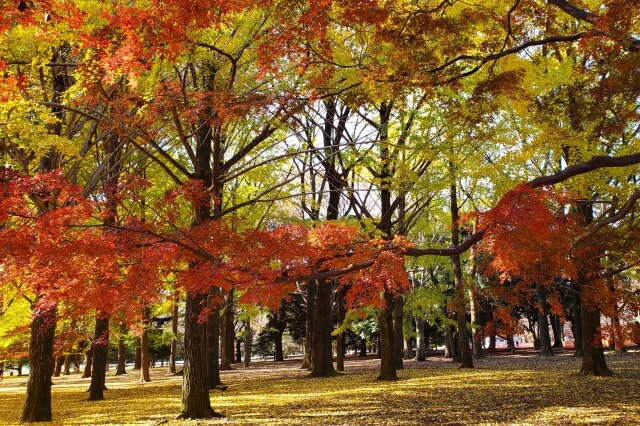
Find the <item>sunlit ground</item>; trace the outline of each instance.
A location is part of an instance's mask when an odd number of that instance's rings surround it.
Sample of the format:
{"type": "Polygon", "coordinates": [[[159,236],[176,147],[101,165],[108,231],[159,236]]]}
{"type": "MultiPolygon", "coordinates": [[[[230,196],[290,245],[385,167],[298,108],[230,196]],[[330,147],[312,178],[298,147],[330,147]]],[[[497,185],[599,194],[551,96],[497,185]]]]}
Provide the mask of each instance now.
{"type": "MultiPolygon", "coordinates": [[[[164,368],[152,370],[152,383],[140,384],[137,371],[119,377],[108,375],[106,401],[86,402],[89,379],[82,379],[77,375],[55,378],[53,390],[53,424],[136,424],[151,425],[166,424],[311,425],[339,425],[514,424],[518,425],[575,424],[640,424],[640,352],[636,350],[621,356],[607,355],[607,362],[617,375],[608,379],[578,376],[579,361],[567,353],[544,359],[527,351],[515,356],[501,355],[475,361],[477,369],[459,370],[449,362],[439,358],[432,358],[422,363],[408,361],[397,382],[375,382],[378,360],[349,358],[346,365],[346,374],[326,379],[306,379],[307,372],[299,369],[299,360],[281,363],[258,362],[248,369],[241,368],[222,373],[223,381],[230,386],[226,392],[211,391],[212,407],[227,417],[208,421],[173,421],[180,408],[181,378],[167,375],[164,368]]],[[[0,424],[17,424],[25,396],[26,378],[6,377],[0,385],[0,424]]]]}

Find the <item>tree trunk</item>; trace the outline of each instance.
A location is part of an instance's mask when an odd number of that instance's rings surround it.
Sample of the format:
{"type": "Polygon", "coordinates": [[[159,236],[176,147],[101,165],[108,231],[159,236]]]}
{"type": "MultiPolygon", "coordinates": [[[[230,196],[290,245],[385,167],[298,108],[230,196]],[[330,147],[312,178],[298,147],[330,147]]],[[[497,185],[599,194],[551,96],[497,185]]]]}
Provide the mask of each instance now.
{"type": "Polygon", "coordinates": [[[445,326],[444,335],[445,344],[444,353],[444,358],[449,359],[455,359],[456,355],[455,345],[454,340],[453,333],[450,325],[445,326]]]}
{"type": "Polygon", "coordinates": [[[312,348],[314,325],[314,315],[316,291],[317,285],[315,281],[308,281],[306,285],[307,291],[305,319],[305,329],[304,350],[304,354],[302,368],[307,369],[311,369],[313,364],[312,359],[312,348]]]}
{"type": "Polygon", "coordinates": [[[245,350],[244,359],[244,366],[249,367],[251,359],[251,348],[253,336],[250,324],[250,320],[247,319],[245,322],[246,337],[244,343],[244,352],[245,350]]]}
{"type": "Polygon", "coordinates": [[[177,291],[174,297],[173,301],[172,314],[172,336],[171,343],[170,356],[168,366],[168,372],[174,374],[176,373],[177,346],[178,324],[178,296],[177,291]]]}
{"type": "Polygon", "coordinates": [[[68,354],[65,356],[64,363],[64,369],[63,374],[66,375],[70,375],[70,370],[71,362],[73,355],[74,354],[68,354]]]}
{"type": "Polygon", "coordinates": [[[512,355],[516,353],[516,349],[514,340],[514,336],[510,334],[510,335],[507,336],[507,343],[509,347],[509,350],[512,355]]]}
{"type": "Polygon", "coordinates": [[[397,380],[395,354],[396,356],[393,323],[393,295],[385,289],[384,294],[384,306],[379,309],[380,350],[381,356],[381,360],[380,373],[376,380],[397,380]]]}
{"type": "Polygon", "coordinates": [[[86,355],[85,366],[83,373],[82,378],[90,378],[92,374],[93,353],[93,349],[91,346],[87,351],[86,355]]]}
{"type": "Polygon", "coordinates": [[[120,332],[118,340],[118,362],[117,369],[115,375],[121,375],[126,374],[126,367],[125,346],[125,342],[124,335],[126,334],[127,330],[126,324],[124,322],[120,322],[120,332]]]}
{"type": "Polygon", "coordinates": [[[233,292],[231,289],[226,296],[226,305],[220,319],[220,370],[231,370],[231,364],[233,357],[233,336],[230,341],[229,337],[233,335],[233,292]]]}
{"type": "Polygon", "coordinates": [[[331,297],[332,287],[330,283],[326,281],[322,281],[317,284],[314,317],[314,328],[312,344],[312,366],[311,377],[329,377],[336,374],[333,364],[332,355],[332,344],[331,333],[332,329],[331,312],[331,297]]]}
{"type": "Polygon", "coordinates": [[[91,383],[89,389],[89,396],[88,400],[103,400],[104,396],[103,392],[106,388],[105,384],[106,380],[106,373],[108,358],[109,324],[109,316],[104,312],[99,312],[96,318],[94,339],[92,343],[93,361],[93,367],[91,377],[91,383]]]}
{"type": "Polygon", "coordinates": [[[149,339],[150,313],[150,309],[148,306],[144,306],[143,309],[142,327],[141,340],[141,370],[140,383],[150,382],[149,361],[149,339]]]}
{"type": "Polygon", "coordinates": [[[275,332],[274,334],[273,332],[274,348],[275,348],[274,355],[274,361],[278,362],[283,361],[284,361],[283,346],[283,333],[281,332],[275,332]]]}
{"type": "Polygon", "coordinates": [[[57,319],[56,305],[41,310],[33,317],[30,327],[31,333],[29,351],[29,360],[30,372],[27,384],[27,393],[21,418],[21,422],[43,422],[52,420],[51,391],[52,380],[51,375],[53,365],[53,352],[55,331],[57,319]]]}
{"type": "Polygon", "coordinates": [[[365,337],[361,337],[360,340],[360,348],[358,356],[361,357],[366,357],[367,355],[367,340],[365,337]]]}
{"type": "Polygon", "coordinates": [[[619,310],[616,303],[612,308],[613,313],[611,317],[612,331],[612,335],[614,339],[614,349],[615,353],[620,354],[626,352],[624,336],[622,332],[622,327],[619,316],[619,310]]]}
{"type": "Polygon", "coordinates": [[[393,336],[394,334],[394,340],[395,364],[396,370],[403,369],[404,345],[404,332],[403,328],[404,312],[404,301],[402,295],[399,295],[394,298],[393,308],[394,326],[393,336]]]}
{"type": "Polygon", "coordinates": [[[138,370],[141,369],[142,363],[141,345],[141,341],[140,337],[137,337],[136,340],[135,354],[134,361],[134,370],[138,370]]]}
{"type": "Polygon", "coordinates": [[[62,355],[55,357],[55,365],[53,373],[53,377],[60,377],[65,358],[65,355],[62,355]]]}
{"type": "Polygon", "coordinates": [[[242,361],[242,341],[239,339],[235,339],[235,363],[241,363],[242,361]]]}
{"type": "MultiPolygon", "coordinates": [[[[337,335],[337,340],[336,371],[344,371],[345,343],[345,332],[343,331],[337,335]]],[[[345,310],[344,295],[342,290],[338,290],[336,293],[337,305],[337,319],[338,327],[341,327],[345,319],[345,310]]]]}
{"type": "Polygon", "coordinates": [[[492,334],[489,339],[489,348],[488,348],[490,352],[495,352],[496,348],[496,335],[494,334],[492,334]]]}
{"type": "MultiPolygon", "coordinates": [[[[458,330],[458,347],[460,356],[461,368],[474,368],[472,353],[469,348],[467,333],[467,326],[465,293],[460,255],[455,255],[450,257],[453,267],[455,286],[455,295],[456,315],[458,330]]],[[[452,229],[451,234],[453,247],[459,245],[459,230],[458,226],[459,216],[459,212],[457,200],[457,189],[454,176],[452,176],[452,182],[450,189],[450,205],[452,224],[452,229]]],[[[450,163],[451,173],[453,175],[455,170],[452,163],[450,163]]]]}
{"type": "Polygon", "coordinates": [[[590,376],[610,376],[614,373],[607,367],[603,349],[599,335],[600,331],[600,310],[596,308],[588,309],[583,302],[582,317],[583,349],[582,365],[580,370],[580,374],[590,376]]]}
{"type": "Polygon", "coordinates": [[[425,334],[424,333],[425,323],[423,319],[417,317],[415,318],[416,328],[416,361],[425,361],[426,359],[425,334]]]}
{"type": "Polygon", "coordinates": [[[232,287],[229,292],[227,306],[225,310],[225,315],[224,319],[226,323],[226,329],[225,338],[227,342],[226,347],[228,360],[232,365],[235,361],[234,351],[235,331],[234,325],[235,317],[235,310],[234,291],[232,287]]]}
{"type": "Polygon", "coordinates": [[[470,301],[470,311],[472,330],[472,338],[473,358],[484,358],[482,346],[482,342],[483,336],[480,330],[480,325],[478,321],[479,306],[475,286],[471,287],[468,292],[470,301]]]}
{"type": "Polygon", "coordinates": [[[583,343],[582,320],[582,309],[580,292],[577,283],[573,282],[571,286],[574,292],[572,292],[573,304],[573,315],[572,328],[574,340],[574,356],[579,357],[583,357],[583,343]]]}
{"type": "Polygon", "coordinates": [[[207,365],[217,361],[217,356],[215,360],[207,359],[207,335],[208,323],[199,321],[200,316],[207,303],[207,296],[204,294],[188,295],[186,299],[185,330],[185,357],[184,361],[181,412],[177,419],[208,419],[217,415],[211,407],[209,396],[209,387],[210,379],[208,375],[209,369],[207,365]]]}
{"type": "Polygon", "coordinates": [[[553,335],[554,340],[552,348],[560,348],[564,347],[563,341],[562,324],[559,317],[557,315],[551,314],[551,324],[553,335]]]}
{"type": "Polygon", "coordinates": [[[537,284],[536,289],[539,304],[538,315],[539,333],[540,343],[540,355],[545,356],[553,356],[554,354],[552,349],[549,328],[548,315],[547,292],[543,285],[537,284]]]}
{"type": "Polygon", "coordinates": [[[210,290],[207,301],[210,312],[207,320],[206,335],[206,348],[208,362],[205,362],[205,366],[208,373],[208,383],[209,389],[213,389],[222,384],[220,377],[219,359],[220,353],[219,349],[220,331],[220,304],[218,298],[218,288],[210,290]]]}

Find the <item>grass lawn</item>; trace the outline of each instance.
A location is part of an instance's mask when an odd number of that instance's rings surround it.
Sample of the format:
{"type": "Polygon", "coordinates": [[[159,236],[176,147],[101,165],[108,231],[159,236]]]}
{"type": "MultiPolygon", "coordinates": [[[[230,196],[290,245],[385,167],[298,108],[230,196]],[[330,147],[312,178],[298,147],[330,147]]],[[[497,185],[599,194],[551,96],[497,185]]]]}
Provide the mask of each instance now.
{"type": "MultiPolygon", "coordinates": [[[[565,353],[545,359],[525,350],[514,356],[503,354],[476,361],[475,370],[460,370],[442,358],[431,358],[425,362],[405,361],[405,370],[399,372],[400,380],[396,382],[375,382],[378,360],[347,358],[345,374],[333,378],[309,379],[306,371],[298,369],[301,361],[257,362],[249,368],[222,372],[222,379],[229,387],[226,392],[211,391],[212,406],[227,417],[208,421],[174,421],[180,408],[181,378],[167,375],[164,369],[152,369],[152,383],[139,384],[137,371],[116,378],[110,371],[107,381],[106,401],[86,402],[89,380],[76,375],[54,378],[53,397],[53,424],[96,424],[185,425],[189,424],[286,425],[413,425],[506,424],[529,425],[552,424],[640,424],[640,350],[619,356],[607,355],[607,362],[617,375],[607,378],[577,376],[580,361],[565,353]]],[[[17,424],[25,397],[26,378],[6,377],[0,385],[0,424],[17,424]]]]}

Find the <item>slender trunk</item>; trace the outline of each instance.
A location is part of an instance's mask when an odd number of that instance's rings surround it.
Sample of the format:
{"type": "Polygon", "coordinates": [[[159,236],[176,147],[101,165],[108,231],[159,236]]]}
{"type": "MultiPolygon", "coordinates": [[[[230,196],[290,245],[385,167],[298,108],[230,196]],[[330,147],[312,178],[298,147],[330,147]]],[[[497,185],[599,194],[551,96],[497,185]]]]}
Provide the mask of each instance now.
{"type": "Polygon", "coordinates": [[[233,337],[234,333],[233,326],[233,291],[232,289],[227,293],[226,300],[226,305],[220,319],[220,370],[231,370],[231,363],[233,359],[233,337]]]}
{"type": "Polygon", "coordinates": [[[66,375],[70,375],[70,371],[71,363],[73,356],[73,354],[68,354],[65,356],[64,363],[64,369],[63,374],[66,375]]]}
{"type": "Polygon", "coordinates": [[[215,288],[209,291],[208,302],[210,313],[207,320],[206,335],[207,357],[208,385],[211,390],[222,384],[220,377],[219,359],[220,353],[219,349],[220,331],[220,304],[218,298],[218,289],[215,288]]]}
{"type": "Polygon", "coordinates": [[[393,295],[385,289],[384,294],[384,301],[385,305],[379,309],[380,350],[381,360],[380,373],[376,380],[397,380],[395,357],[393,319],[393,295]]]}
{"type": "Polygon", "coordinates": [[[93,349],[91,346],[87,351],[86,355],[85,366],[83,373],[82,378],[90,378],[92,374],[93,353],[93,349]]]}
{"type": "Polygon", "coordinates": [[[514,336],[511,334],[507,336],[507,342],[511,354],[515,354],[516,353],[516,349],[514,340],[514,336]]]}
{"type": "Polygon", "coordinates": [[[242,361],[242,340],[240,339],[235,339],[235,363],[241,363],[242,361]]]}
{"type": "Polygon", "coordinates": [[[103,391],[105,390],[106,374],[108,358],[109,324],[109,318],[105,312],[99,312],[96,318],[94,339],[92,343],[93,361],[93,368],[91,376],[91,383],[89,389],[89,396],[88,400],[100,400],[104,399],[103,391]]]}
{"type": "MultiPolygon", "coordinates": [[[[474,368],[472,353],[469,348],[469,344],[467,334],[467,326],[465,292],[460,255],[455,255],[450,257],[453,267],[455,286],[455,293],[456,317],[458,329],[458,347],[460,356],[461,368],[474,368]]],[[[459,212],[457,198],[457,188],[455,182],[455,176],[452,177],[452,182],[450,189],[450,204],[452,224],[452,229],[451,234],[453,247],[459,245],[459,230],[458,226],[459,216],[459,212]]],[[[451,173],[453,175],[454,171],[453,164],[450,163],[451,173]]]]}
{"type": "MultiPolygon", "coordinates": [[[[211,406],[209,395],[208,376],[210,369],[206,366],[212,363],[212,359],[207,359],[207,333],[208,323],[199,321],[200,316],[207,302],[207,296],[203,294],[188,294],[186,300],[185,327],[185,357],[184,362],[181,411],[177,419],[205,419],[214,417],[216,414],[211,406]]],[[[213,362],[217,363],[217,357],[213,362]]]]}
{"type": "Polygon", "coordinates": [[[121,375],[126,374],[126,367],[125,346],[125,342],[124,338],[127,331],[126,323],[122,322],[120,324],[120,332],[118,340],[118,362],[117,369],[115,375],[121,375]]]}
{"type": "Polygon", "coordinates": [[[560,348],[564,347],[563,341],[562,328],[562,324],[559,317],[557,315],[551,314],[551,327],[552,329],[554,342],[553,343],[552,348],[560,348]]]}
{"type": "Polygon", "coordinates": [[[141,369],[142,362],[141,345],[141,340],[139,336],[135,339],[136,341],[135,353],[134,360],[134,370],[138,370],[141,369]]]}
{"type": "Polygon", "coordinates": [[[614,351],[619,354],[626,352],[624,337],[622,330],[622,327],[619,316],[619,310],[617,306],[614,301],[613,312],[611,317],[612,329],[612,335],[614,338],[614,351]]]}
{"type": "Polygon", "coordinates": [[[448,324],[445,328],[444,333],[445,347],[444,354],[444,358],[449,359],[454,359],[455,362],[456,354],[455,345],[453,333],[450,326],[448,324]]]}
{"type": "Polygon", "coordinates": [[[244,366],[249,367],[251,359],[251,348],[253,336],[250,324],[250,320],[247,319],[245,322],[246,337],[244,343],[244,366]]]}
{"type": "MultiPolygon", "coordinates": [[[[345,342],[345,332],[343,331],[337,335],[337,340],[336,371],[344,371],[345,342]]],[[[338,327],[340,327],[344,321],[345,317],[345,310],[344,295],[342,290],[338,290],[336,293],[337,305],[337,317],[338,327]]]]}
{"type": "Polygon", "coordinates": [[[473,357],[477,359],[478,358],[484,358],[482,346],[482,342],[483,336],[480,330],[480,324],[478,323],[479,307],[477,293],[474,285],[468,291],[470,303],[470,311],[472,330],[472,337],[473,357]]]}
{"type": "Polygon", "coordinates": [[[313,364],[312,359],[312,348],[314,324],[314,315],[316,291],[317,285],[315,281],[308,281],[306,285],[307,291],[305,319],[304,355],[302,368],[307,369],[311,369],[313,364]]]}
{"type": "Polygon", "coordinates": [[[489,351],[491,352],[495,352],[496,348],[496,336],[497,335],[493,334],[489,337],[489,351]]]}
{"type": "Polygon", "coordinates": [[[366,357],[367,355],[367,340],[365,337],[361,337],[360,340],[360,348],[358,356],[361,357],[366,357]]]}
{"type": "Polygon", "coordinates": [[[416,361],[425,361],[426,359],[425,334],[424,336],[425,321],[418,317],[415,318],[416,330],[416,361]]]}
{"type": "Polygon", "coordinates": [[[331,333],[332,329],[331,312],[331,294],[332,290],[330,282],[322,281],[317,284],[314,317],[314,328],[312,344],[312,366],[311,377],[327,377],[335,375],[335,370],[333,366],[332,353],[332,344],[331,333]]]}
{"type": "Polygon", "coordinates": [[[403,329],[404,311],[404,301],[402,295],[399,295],[394,298],[393,309],[393,316],[394,318],[393,329],[395,361],[395,369],[403,369],[404,343],[403,329]]]}
{"type": "Polygon", "coordinates": [[[33,318],[30,326],[31,332],[29,351],[29,361],[30,371],[28,380],[26,397],[21,418],[21,422],[43,422],[52,420],[51,391],[52,382],[51,377],[55,331],[57,319],[57,308],[53,306],[46,309],[39,309],[37,314],[33,318]]]}
{"type": "Polygon", "coordinates": [[[53,373],[53,377],[60,377],[60,376],[62,372],[62,368],[64,363],[65,358],[64,354],[59,356],[55,357],[55,365],[53,373]]]}
{"type": "Polygon", "coordinates": [[[149,361],[149,337],[150,315],[150,309],[148,306],[144,306],[143,311],[142,327],[141,342],[141,371],[140,382],[150,382],[149,361]]]}
{"type": "Polygon", "coordinates": [[[579,357],[583,356],[582,312],[581,298],[579,288],[576,282],[572,282],[571,287],[574,291],[572,292],[573,306],[573,314],[572,327],[574,342],[574,356],[579,357]]]}
{"type": "Polygon", "coordinates": [[[225,338],[227,342],[226,346],[227,354],[227,358],[231,364],[235,362],[234,352],[235,330],[234,326],[235,316],[235,312],[234,291],[232,287],[229,292],[227,306],[225,311],[225,315],[224,319],[226,323],[225,327],[226,331],[224,338],[225,338]]]}
{"type": "Polygon", "coordinates": [[[551,340],[549,331],[548,312],[547,295],[546,290],[543,285],[538,284],[536,287],[539,307],[538,312],[539,336],[540,340],[540,355],[545,356],[554,356],[551,344],[551,340]]]}
{"type": "Polygon", "coordinates": [[[168,366],[168,372],[174,374],[176,373],[177,346],[178,324],[178,297],[177,292],[174,296],[173,302],[172,313],[172,336],[171,343],[170,356],[168,366]]]}
{"type": "Polygon", "coordinates": [[[229,307],[228,304],[220,317],[219,339],[220,347],[219,353],[220,359],[219,369],[222,371],[231,369],[231,364],[230,360],[228,356],[228,350],[227,329],[228,323],[226,319],[229,307]]]}

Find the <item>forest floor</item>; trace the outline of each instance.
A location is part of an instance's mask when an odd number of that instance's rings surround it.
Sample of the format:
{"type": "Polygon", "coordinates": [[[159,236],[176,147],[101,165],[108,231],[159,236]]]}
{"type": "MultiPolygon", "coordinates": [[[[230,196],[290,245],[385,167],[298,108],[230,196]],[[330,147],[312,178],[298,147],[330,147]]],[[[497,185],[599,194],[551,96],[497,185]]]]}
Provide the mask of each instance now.
{"type": "MultiPolygon", "coordinates": [[[[75,375],[54,378],[53,395],[53,425],[81,424],[193,425],[220,424],[243,425],[452,425],[475,424],[544,425],[586,424],[640,425],[640,350],[636,349],[622,355],[607,354],[607,361],[616,376],[603,378],[578,376],[580,361],[565,350],[552,357],[540,357],[530,350],[520,350],[515,356],[503,353],[476,360],[474,370],[460,370],[448,360],[433,357],[424,362],[407,361],[396,382],[379,382],[375,380],[379,361],[372,358],[347,358],[345,373],[333,378],[308,379],[308,372],[299,368],[301,360],[256,362],[250,367],[221,372],[222,380],[229,386],[226,392],[212,391],[211,400],[213,408],[227,417],[206,421],[175,421],[175,415],[180,411],[181,377],[168,375],[165,369],[152,369],[152,382],[140,384],[137,371],[123,376],[108,375],[104,401],[86,402],[89,380],[75,375]]],[[[0,384],[0,424],[17,424],[25,397],[26,377],[6,377],[0,384]]]]}

